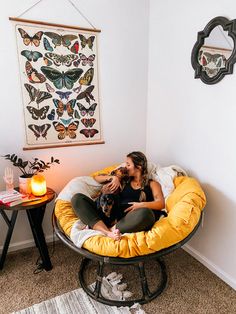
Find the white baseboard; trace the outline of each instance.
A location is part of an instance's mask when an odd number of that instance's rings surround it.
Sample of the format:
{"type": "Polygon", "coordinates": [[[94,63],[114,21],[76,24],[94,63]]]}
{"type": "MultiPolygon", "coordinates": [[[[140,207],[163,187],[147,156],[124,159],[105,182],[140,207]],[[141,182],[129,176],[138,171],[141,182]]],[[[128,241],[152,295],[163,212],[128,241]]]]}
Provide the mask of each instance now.
{"type": "MultiPolygon", "coordinates": [[[[29,239],[31,240],[22,241],[20,242],[10,243],[8,250],[8,252],[14,252],[23,249],[33,247],[35,247],[35,244],[34,239],[29,239]]],[[[53,235],[48,235],[50,236],[45,236],[45,239],[47,243],[53,242],[53,235]]],[[[2,252],[3,246],[0,246],[0,253],[2,252]]],[[[55,236],[54,235],[54,240],[56,241],[59,239],[55,236]]]]}
{"type": "Polygon", "coordinates": [[[197,250],[193,249],[190,245],[185,244],[183,247],[183,249],[191,255],[205,266],[211,271],[215,274],[230,286],[235,290],[236,290],[236,280],[226,273],[216,265],[204,256],[200,254],[197,250]]]}

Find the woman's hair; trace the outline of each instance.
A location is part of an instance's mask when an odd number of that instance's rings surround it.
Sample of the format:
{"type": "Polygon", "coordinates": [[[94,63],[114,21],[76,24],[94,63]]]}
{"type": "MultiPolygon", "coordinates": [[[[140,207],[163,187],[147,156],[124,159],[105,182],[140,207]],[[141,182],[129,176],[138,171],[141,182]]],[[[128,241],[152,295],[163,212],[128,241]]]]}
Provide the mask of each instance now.
{"type": "Polygon", "coordinates": [[[126,156],[129,157],[131,159],[134,164],[135,167],[141,170],[142,180],[141,190],[139,202],[147,200],[146,199],[146,195],[144,191],[145,186],[148,184],[148,174],[147,163],[147,159],[145,155],[141,152],[139,151],[135,151],[130,153],[126,156]]]}

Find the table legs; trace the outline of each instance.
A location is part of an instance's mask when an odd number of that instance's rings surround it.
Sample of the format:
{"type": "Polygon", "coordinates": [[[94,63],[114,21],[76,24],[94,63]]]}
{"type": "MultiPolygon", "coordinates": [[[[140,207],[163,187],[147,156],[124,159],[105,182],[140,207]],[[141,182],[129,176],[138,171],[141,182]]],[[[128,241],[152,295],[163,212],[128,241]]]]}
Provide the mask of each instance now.
{"type": "Polygon", "coordinates": [[[47,271],[51,270],[52,269],[52,265],[50,259],[47,246],[44,235],[42,227],[42,222],[46,206],[45,204],[44,206],[36,208],[28,209],[26,210],[28,218],[34,238],[35,243],[40,253],[40,254],[42,261],[42,267],[47,271]]]}
{"type": "Polygon", "coordinates": [[[18,211],[16,210],[12,212],[11,218],[10,220],[4,211],[5,210],[0,209],[0,213],[4,219],[8,226],[8,231],[5,240],[2,252],[0,259],[0,270],[2,270],[4,265],[5,260],[7,253],[9,245],[11,239],[15,224],[18,213],[18,211]]]}

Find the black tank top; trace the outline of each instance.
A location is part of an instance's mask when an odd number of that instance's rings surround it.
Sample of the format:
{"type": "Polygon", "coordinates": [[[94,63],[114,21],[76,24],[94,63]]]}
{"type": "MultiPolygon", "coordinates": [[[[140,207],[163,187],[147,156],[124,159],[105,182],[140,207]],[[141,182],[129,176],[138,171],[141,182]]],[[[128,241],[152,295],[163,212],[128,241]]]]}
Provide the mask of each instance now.
{"type": "MultiPolygon", "coordinates": [[[[139,200],[141,192],[141,188],[137,189],[133,189],[130,182],[126,184],[124,188],[120,193],[120,202],[122,207],[128,207],[131,205],[127,206],[127,204],[130,202],[139,202],[139,200]]],[[[150,186],[150,181],[149,181],[148,185],[145,186],[144,191],[146,195],[146,201],[152,201],[154,200],[150,186]]]]}

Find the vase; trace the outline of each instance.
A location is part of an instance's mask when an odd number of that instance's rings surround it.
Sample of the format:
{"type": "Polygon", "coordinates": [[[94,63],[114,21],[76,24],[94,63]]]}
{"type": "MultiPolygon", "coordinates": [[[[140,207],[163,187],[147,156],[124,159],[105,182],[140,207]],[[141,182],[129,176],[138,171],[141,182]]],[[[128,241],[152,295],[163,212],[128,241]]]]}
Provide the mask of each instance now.
{"type": "Polygon", "coordinates": [[[31,194],[31,181],[32,177],[19,177],[19,192],[23,194],[27,195],[31,194]]]}

